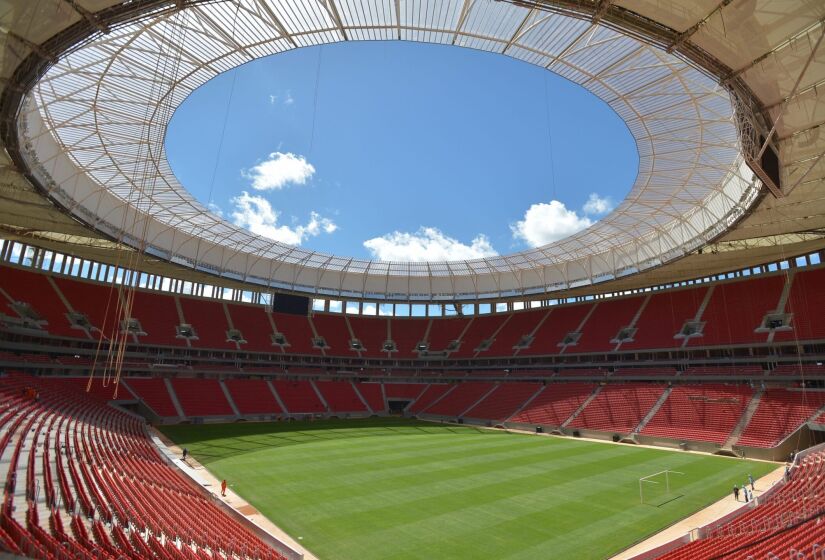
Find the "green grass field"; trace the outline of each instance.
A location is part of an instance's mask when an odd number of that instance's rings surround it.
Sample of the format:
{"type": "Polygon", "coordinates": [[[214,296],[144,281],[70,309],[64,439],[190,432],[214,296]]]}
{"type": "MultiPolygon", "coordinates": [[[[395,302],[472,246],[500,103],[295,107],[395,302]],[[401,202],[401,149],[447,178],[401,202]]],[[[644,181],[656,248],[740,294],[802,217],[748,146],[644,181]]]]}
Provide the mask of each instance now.
{"type": "Polygon", "coordinates": [[[219,478],[226,478],[233,489],[323,560],[478,559],[604,559],[728,494],[734,483],[742,483],[750,472],[757,478],[776,468],[772,464],[623,445],[528,435],[394,419],[210,425],[163,427],[163,431],[219,478]],[[667,468],[686,473],[673,477],[673,495],[655,497],[657,505],[640,505],[638,478],[667,468]]]}

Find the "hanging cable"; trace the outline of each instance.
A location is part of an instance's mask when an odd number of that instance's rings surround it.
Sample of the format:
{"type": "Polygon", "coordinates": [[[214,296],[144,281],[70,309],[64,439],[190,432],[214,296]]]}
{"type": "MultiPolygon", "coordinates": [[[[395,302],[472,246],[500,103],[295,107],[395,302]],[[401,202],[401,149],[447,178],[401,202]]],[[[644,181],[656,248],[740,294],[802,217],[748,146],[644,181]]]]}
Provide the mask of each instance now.
{"type": "Polygon", "coordinates": [[[320,45],[318,48],[318,52],[314,88],[313,109],[310,134],[309,147],[307,157],[311,157],[313,152],[315,132],[318,104],[320,84],[319,85],[322,60],[322,55],[324,46],[320,45]]]}
{"type": "Polygon", "coordinates": [[[548,159],[550,167],[550,175],[552,191],[552,199],[557,200],[555,168],[553,144],[552,139],[550,99],[548,81],[548,76],[545,74],[544,79],[545,106],[546,126],[547,130],[549,155],[548,159]]]}
{"type": "MultiPolygon", "coordinates": [[[[112,336],[108,337],[107,353],[101,377],[103,386],[114,385],[113,398],[117,398],[120,378],[129,337],[128,323],[132,313],[135,293],[140,273],[136,269],[147,245],[149,208],[147,204],[143,217],[142,230],[138,235],[137,231],[141,218],[139,212],[132,213],[131,234],[139,239],[138,249],[128,255],[124,269],[120,269],[122,252],[117,254],[115,270],[124,270],[124,276],[119,283],[117,275],[113,280],[117,285],[117,302],[114,313],[110,313],[112,296],[115,292],[114,283],[110,288],[101,335],[87,385],[87,391],[90,391],[96,373],[107,325],[111,316],[112,336]]],[[[144,145],[148,147],[151,133],[151,121],[148,104],[143,118],[146,141],[138,145],[138,156],[135,161],[135,176],[137,176],[139,162],[143,163],[139,180],[135,187],[134,207],[139,211],[147,199],[151,205],[158,178],[157,170],[152,171],[151,157],[147,153],[143,158],[144,145]]],[[[164,19],[161,45],[155,57],[155,76],[166,76],[170,62],[173,66],[173,77],[178,75],[182,53],[178,51],[178,57],[165,56],[164,47],[168,45],[178,45],[184,42],[187,30],[186,24],[175,25],[174,18],[188,19],[188,12],[181,16],[178,12],[164,19]],[[165,36],[171,27],[170,37],[165,36]]],[[[166,103],[159,103],[154,112],[167,110],[162,117],[168,116],[176,80],[165,99],[166,103]]],[[[154,97],[163,80],[155,79],[150,88],[150,99],[154,97]]],[[[121,222],[121,231],[126,232],[128,212],[124,212],[121,222]]]]}
{"type": "MultiPolygon", "coordinates": [[[[237,67],[231,70],[232,74],[230,85],[228,98],[225,107],[218,143],[218,147],[210,179],[210,184],[207,199],[209,205],[213,204],[214,199],[213,197],[214,189],[217,173],[223,150],[227,126],[234,97],[237,78],[240,71],[237,67]]],[[[233,43],[235,42],[238,19],[241,3],[237,2],[235,8],[230,36],[233,43]]],[[[200,259],[200,255],[202,243],[202,235],[197,235],[195,256],[196,266],[200,259]]]]}
{"type": "MultiPolygon", "coordinates": [[[[231,106],[232,106],[237,78],[240,69],[237,67],[231,70],[232,76],[228,96],[222,121],[217,151],[210,179],[209,193],[207,199],[209,204],[213,204],[213,194],[217,173],[223,150],[225,135],[228,124],[231,106]]],[[[235,35],[240,7],[240,1],[236,6],[231,33],[231,38],[234,43],[235,35]]]]}

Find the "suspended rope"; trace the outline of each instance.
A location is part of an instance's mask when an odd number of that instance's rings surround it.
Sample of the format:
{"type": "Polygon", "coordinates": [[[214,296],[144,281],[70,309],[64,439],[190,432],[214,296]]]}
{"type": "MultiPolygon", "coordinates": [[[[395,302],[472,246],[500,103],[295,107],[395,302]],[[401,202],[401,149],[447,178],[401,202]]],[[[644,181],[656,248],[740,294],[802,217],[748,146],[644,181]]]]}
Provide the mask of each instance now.
{"type": "MultiPolygon", "coordinates": [[[[128,224],[131,234],[139,239],[138,249],[127,256],[125,267],[121,269],[122,253],[118,252],[115,262],[115,275],[107,300],[103,323],[86,389],[91,391],[101,357],[102,346],[106,338],[107,326],[112,331],[107,340],[107,350],[100,378],[103,387],[114,386],[113,398],[117,398],[123,363],[130,334],[129,327],[139,275],[137,266],[147,246],[148,229],[150,208],[146,201],[151,204],[157,182],[157,170],[152,170],[151,157],[141,157],[149,142],[139,142],[135,164],[135,176],[140,177],[131,193],[136,193],[134,204],[136,208],[146,208],[142,219],[138,212],[132,213],[132,222],[127,224],[130,213],[124,212],[121,222],[121,230],[126,235],[128,224]],[[115,293],[117,298],[114,312],[111,303],[115,293]],[[119,278],[116,273],[120,270],[124,270],[124,276],[119,278]],[[143,168],[137,169],[142,160],[143,168]]],[[[165,46],[182,44],[186,36],[188,13],[177,12],[163,20],[164,28],[155,60],[154,76],[168,77],[169,66],[172,65],[172,88],[163,101],[156,106],[156,112],[167,111],[160,116],[168,116],[181,59],[181,51],[177,57],[165,55],[165,46]],[[174,19],[181,20],[177,26],[174,19]]],[[[152,120],[147,104],[143,119],[144,137],[149,140],[152,120]]],[[[156,79],[151,82],[149,97],[153,99],[159,97],[158,90],[163,84],[162,80],[156,79]]]]}
{"type": "MultiPolygon", "coordinates": [[[[210,206],[214,201],[213,195],[216,178],[219,165],[223,152],[226,131],[234,96],[238,73],[240,72],[240,68],[235,68],[231,70],[232,75],[231,80],[228,98],[225,106],[220,133],[218,141],[218,147],[210,179],[210,184],[207,199],[210,206]]],[[[234,43],[240,6],[240,2],[238,2],[234,13],[231,34],[231,39],[234,43]]],[[[196,255],[195,260],[199,262],[202,239],[202,235],[197,235],[196,255]]]]}

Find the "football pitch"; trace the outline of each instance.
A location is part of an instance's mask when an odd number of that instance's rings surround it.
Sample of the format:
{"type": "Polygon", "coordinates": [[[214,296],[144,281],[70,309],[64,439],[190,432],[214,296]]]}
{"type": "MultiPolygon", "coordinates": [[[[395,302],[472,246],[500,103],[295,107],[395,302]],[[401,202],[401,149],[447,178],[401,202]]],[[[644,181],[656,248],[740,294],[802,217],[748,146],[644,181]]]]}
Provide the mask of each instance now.
{"type": "Polygon", "coordinates": [[[188,451],[218,478],[225,478],[233,489],[322,560],[481,559],[604,559],[728,494],[735,483],[742,484],[750,472],[756,479],[776,468],[773,464],[671,451],[553,437],[546,437],[399,419],[374,419],[279,423],[241,423],[217,425],[181,425],[161,428],[165,434],[188,451]],[[685,474],[671,477],[671,494],[665,495],[661,485],[649,485],[650,503],[640,504],[639,478],[668,469],[685,474]]]}

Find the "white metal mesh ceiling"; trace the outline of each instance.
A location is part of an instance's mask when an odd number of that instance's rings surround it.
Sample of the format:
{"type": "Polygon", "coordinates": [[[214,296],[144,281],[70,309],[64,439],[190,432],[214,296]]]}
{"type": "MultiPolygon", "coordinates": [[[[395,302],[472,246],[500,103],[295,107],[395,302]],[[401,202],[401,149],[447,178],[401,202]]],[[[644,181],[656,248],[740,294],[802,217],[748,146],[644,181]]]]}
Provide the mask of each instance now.
{"type": "Polygon", "coordinates": [[[753,202],[760,186],[743,162],[733,104],[727,91],[713,78],[666,52],[591,21],[490,0],[394,2],[385,1],[246,0],[237,3],[206,3],[132,23],[99,36],[62,57],[40,81],[18,120],[25,154],[36,177],[65,206],[100,230],[171,260],[249,282],[319,293],[375,297],[470,298],[538,293],[601,281],[653,267],[680,257],[724,232],[753,202]],[[348,40],[397,39],[443,43],[495,52],[545,67],[585,87],[606,102],[624,119],[635,139],[640,159],[639,174],[629,196],[609,215],[583,232],[537,249],[499,257],[447,263],[389,263],[330,256],[264,239],[219,218],[195,200],[175,179],[164,154],[163,137],[173,110],[196,88],[222,72],[253,59],[299,47],[348,40]]]}

